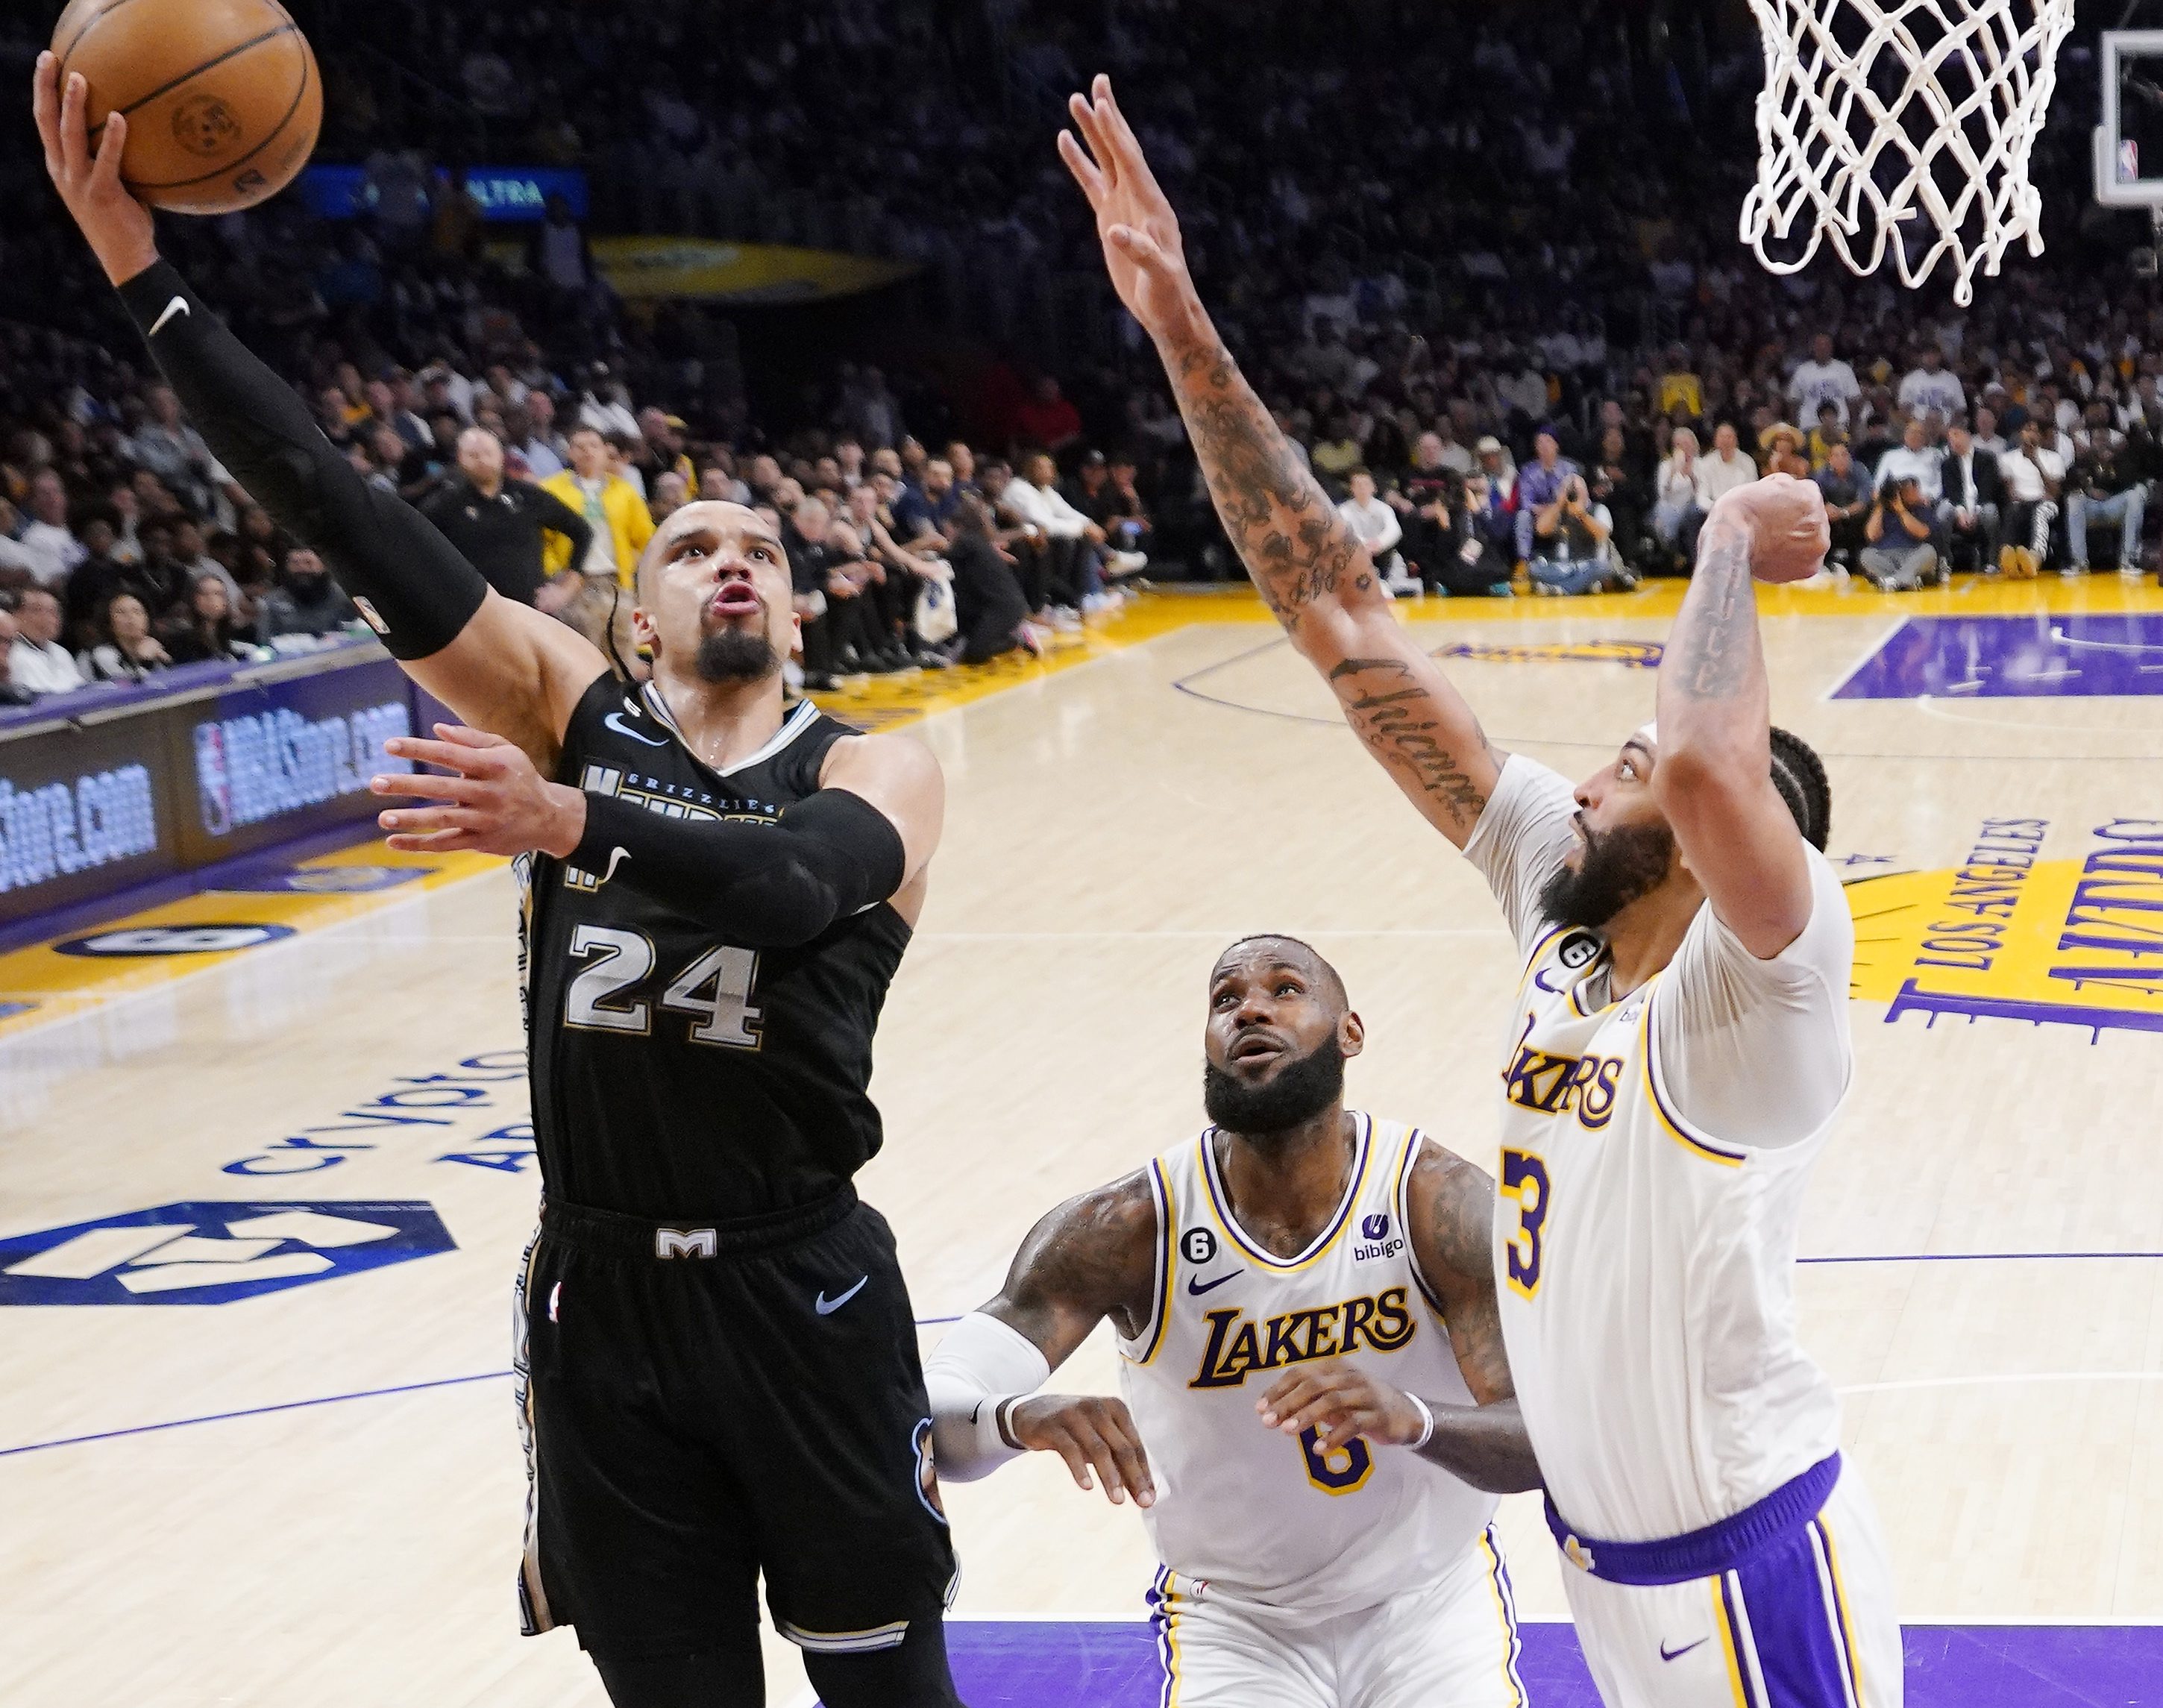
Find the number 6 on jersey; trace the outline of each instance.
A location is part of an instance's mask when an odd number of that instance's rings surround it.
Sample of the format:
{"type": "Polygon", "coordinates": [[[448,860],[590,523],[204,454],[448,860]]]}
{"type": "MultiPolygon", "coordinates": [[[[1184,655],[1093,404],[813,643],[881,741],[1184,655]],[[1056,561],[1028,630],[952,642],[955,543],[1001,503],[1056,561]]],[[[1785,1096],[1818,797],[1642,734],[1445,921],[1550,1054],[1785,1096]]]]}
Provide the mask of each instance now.
{"type": "Polygon", "coordinates": [[[1549,1207],[1549,1179],[1543,1160],[1531,1152],[1505,1149],[1501,1154],[1501,1194],[1517,1203],[1519,1223],[1507,1245],[1507,1278],[1510,1287],[1527,1300],[1536,1294],[1540,1281],[1543,1256],[1542,1233],[1549,1207]]]}

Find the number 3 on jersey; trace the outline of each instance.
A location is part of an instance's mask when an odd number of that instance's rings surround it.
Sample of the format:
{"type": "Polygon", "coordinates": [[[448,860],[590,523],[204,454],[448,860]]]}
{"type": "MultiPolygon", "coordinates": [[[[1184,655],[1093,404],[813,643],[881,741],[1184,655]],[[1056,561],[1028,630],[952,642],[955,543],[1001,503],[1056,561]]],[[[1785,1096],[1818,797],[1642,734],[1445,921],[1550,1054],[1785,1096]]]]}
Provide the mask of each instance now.
{"type": "Polygon", "coordinates": [[[1508,1284],[1517,1294],[1530,1300],[1536,1293],[1540,1281],[1543,1260],[1542,1229],[1549,1208],[1550,1187],[1548,1174],[1542,1159],[1530,1152],[1505,1149],[1501,1154],[1501,1194],[1517,1204],[1519,1223],[1509,1239],[1506,1254],[1508,1284]]]}
{"type": "MultiPolygon", "coordinates": [[[[651,1031],[651,1009],[645,998],[622,996],[652,972],[657,957],[653,944],[638,931],[579,925],[571,935],[570,955],[586,965],[568,987],[564,1019],[569,1026],[647,1035],[651,1031]]],[[[660,997],[661,1007],[698,1017],[689,1033],[692,1041],[756,1050],[760,1046],[761,1010],[750,1003],[758,961],[755,951],[718,945],[697,957],[675,977],[660,997]]]]}

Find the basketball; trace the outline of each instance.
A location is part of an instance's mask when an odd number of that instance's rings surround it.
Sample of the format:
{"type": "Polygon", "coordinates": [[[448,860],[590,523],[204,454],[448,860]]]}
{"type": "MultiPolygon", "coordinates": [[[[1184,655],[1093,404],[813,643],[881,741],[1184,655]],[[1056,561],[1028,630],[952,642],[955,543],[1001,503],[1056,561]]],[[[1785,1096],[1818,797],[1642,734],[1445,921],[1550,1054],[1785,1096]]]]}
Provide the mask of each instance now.
{"type": "Polygon", "coordinates": [[[88,83],[86,116],[94,151],[107,115],[118,110],[128,119],[122,175],[130,190],[154,207],[196,214],[218,214],[250,207],[283,189],[306,164],[316,142],[322,115],[322,85],[312,51],[292,18],[275,0],[71,0],[56,24],[51,44],[62,77],[80,71],[88,83]]]}

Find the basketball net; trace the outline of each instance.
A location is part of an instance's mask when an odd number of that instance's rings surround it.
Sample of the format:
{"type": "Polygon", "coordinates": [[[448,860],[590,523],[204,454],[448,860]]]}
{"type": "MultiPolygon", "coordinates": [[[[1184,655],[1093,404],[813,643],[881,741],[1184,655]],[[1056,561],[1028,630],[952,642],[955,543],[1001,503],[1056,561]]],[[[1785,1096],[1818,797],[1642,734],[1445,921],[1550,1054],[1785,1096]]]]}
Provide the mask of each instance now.
{"type": "Polygon", "coordinates": [[[1977,268],[1995,276],[2007,248],[2024,238],[2030,255],[2041,254],[2040,196],[2028,180],[2028,161],[2053,91],[2056,52],[2074,20],[2075,0],[1749,0],[1762,38],[1767,80],[1755,107],[1760,146],[1757,180],[1743,202],[1740,235],[1772,272],[1795,273],[1825,244],[1857,275],[1876,271],[1890,247],[1903,282],[1914,289],[1946,257],[1954,267],[1954,301],[1967,306],[1977,268]]]}

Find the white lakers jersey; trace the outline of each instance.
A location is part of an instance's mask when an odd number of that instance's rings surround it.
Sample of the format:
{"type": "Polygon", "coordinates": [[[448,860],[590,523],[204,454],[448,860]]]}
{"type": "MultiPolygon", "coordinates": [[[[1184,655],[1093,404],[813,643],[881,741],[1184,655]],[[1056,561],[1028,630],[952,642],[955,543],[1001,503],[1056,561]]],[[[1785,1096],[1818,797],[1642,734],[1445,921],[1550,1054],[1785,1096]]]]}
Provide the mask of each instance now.
{"type": "Polygon", "coordinates": [[[1797,1342],[1792,1280],[1802,1196],[1847,1082],[1846,987],[1853,931],[1836,878],[1813,853],[1814,919],[1789,952],[1757,962],[1704,907],[1666,970],[1621,1001],[1608,1001],[1605,946],[1596,933],[1542,925],[1532,902],[1571,843],[1569,787],[1553,773],[1513,757],[1466,851],[1490,879],[1529,951],[1506,1028],[1496,1233],[1498,1297],[1513,1380],[1551,1498],[1587,1536],[1626,1542],[1673,1537],[1729,1517],[1836,1450],[1840,1413],[1830,1385],[1797,1342]]]}
{"type": "Polygon", "coordinates": [[[1157,1206],[1156,1307],[1139,1339],[1120,1341],[1122,1387],[1150,1459],[1158,1497],[1144,1517],[1179,1593],[1256,1606],[1287,1622],[1309,1622],[1370,1606],[1442,1575],[1476,1545],[1498,1502],[1406,1449],[1353,1442],[1323,1451],[1312,1431],[1297,1439],[1262,1424],[1254,1404],[1289,1367],[1310,1360],[1343,1357],[1399,1389],[1453,1404],[1471,1404],[1438,1309],[1416,1271],[1406,1232],[1405,1183],[1423,1135],[1402,1125],[1355,1113],[1359,1144],[1346,1194],[1334,1218],[1305,1252],[1290,1260],[1272,1256],[1239,1229],[1217,1169],[1212,1130],[1159,1156],[1149,1171],[1157,1206]]]}

